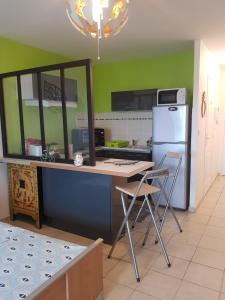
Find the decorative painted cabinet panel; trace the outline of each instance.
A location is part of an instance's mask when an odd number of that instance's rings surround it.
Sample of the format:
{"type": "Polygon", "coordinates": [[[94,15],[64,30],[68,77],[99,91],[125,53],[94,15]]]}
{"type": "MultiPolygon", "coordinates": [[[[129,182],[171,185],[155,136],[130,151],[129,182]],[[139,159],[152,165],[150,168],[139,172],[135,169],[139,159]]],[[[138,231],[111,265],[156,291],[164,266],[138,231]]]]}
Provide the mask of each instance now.
{"type": "Polygon", "coordinates": [[[31,216],[36,222],[36,226],[40,229],[39,199],[38,192],[37,171],[37,168],[25,165],[12,164],[8,164],[9,191],[10,213],[10,217],[13,221],[15,214],[19,213],[31,216]]]}

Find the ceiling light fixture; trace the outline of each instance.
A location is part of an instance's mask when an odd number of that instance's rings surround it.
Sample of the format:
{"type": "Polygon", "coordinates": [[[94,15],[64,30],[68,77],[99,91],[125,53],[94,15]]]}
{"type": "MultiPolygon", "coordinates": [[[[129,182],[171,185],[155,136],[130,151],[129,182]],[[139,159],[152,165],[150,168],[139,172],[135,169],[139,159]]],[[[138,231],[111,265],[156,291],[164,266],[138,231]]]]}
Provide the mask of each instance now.
{"type": "Polygon", "coordinates": [[[126,23],[128,19],[128,10],[129,0],[67,0],[67,14],[73,26],[85,36],[90,36],[93,38],[97,38],[98,48],[98,59],[100,59],[99,48],[99,43],[100,39],[109,37],[115,35],[119,33],[126,23]]]}

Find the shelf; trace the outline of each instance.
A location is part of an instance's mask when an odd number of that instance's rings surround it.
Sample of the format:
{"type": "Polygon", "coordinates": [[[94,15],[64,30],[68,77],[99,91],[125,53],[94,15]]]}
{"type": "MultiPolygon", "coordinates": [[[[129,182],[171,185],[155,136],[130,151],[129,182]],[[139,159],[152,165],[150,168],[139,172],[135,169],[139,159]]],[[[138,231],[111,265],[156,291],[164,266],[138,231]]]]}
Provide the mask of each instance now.
{"type": "MultiPolygon", "coordinates": [[[[42,103],[43,103],[43,107],[62,107],[62,102],[60,101],[48,100],[44,100],[43,98],[42,103]]],[[[38,107],[39,105],[39,100],[29,99],[25,99],[27,100],[22,100],[24,101],[26,106],[38,107]]],[[[67,103],[66,101],[66,107],[76,108],[77,107],[77,103],[76,102],[72,102],[68,101],[67,103]]]]}

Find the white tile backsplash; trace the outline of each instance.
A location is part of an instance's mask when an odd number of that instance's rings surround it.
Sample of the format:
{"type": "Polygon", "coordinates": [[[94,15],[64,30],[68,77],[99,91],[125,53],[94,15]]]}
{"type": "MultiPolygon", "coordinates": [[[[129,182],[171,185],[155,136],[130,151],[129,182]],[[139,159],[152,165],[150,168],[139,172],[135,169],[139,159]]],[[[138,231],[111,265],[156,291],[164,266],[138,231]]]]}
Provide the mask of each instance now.
{"type": "MultiPolygon", "coordinates": [[[[94,117],[95,117],[95,127],[105,128],[106,132],[106,140],[120,139],[129,140],[131,143],[133,139],[138,141],[138,145],[146,145],[147,140],[149,140],[152,136],[152,112],[142,111],[136,112],[116,112],[96,113],[94,117]]],[[[77,121],[82,123],[82,118],[83,117],[79,116],[77,121]]]]}

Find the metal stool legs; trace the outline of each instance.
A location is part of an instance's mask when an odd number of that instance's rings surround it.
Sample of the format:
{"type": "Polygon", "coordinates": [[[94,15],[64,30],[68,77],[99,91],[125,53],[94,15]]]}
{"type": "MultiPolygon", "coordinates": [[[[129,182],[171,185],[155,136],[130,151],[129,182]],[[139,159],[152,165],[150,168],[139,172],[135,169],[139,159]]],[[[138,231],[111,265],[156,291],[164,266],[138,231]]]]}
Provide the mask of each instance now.
{"type": "MultiPolygon", "coordinates": [[[[167,264],[169,268],[171,265],[171,264],[167,253],[163,242],[161,237],[160,232],[156,223],[153,211],[152,210],[151,206],[149,202],[149,200],[146,196],[146,201],[149,209],[151,218],[149,219],[153,222],[155,229],[157,237],[158,241],[159,240],[161,248],[167,264]]],[[[147,229],[143,243],[143,246],[146,242],[147,238],[149,234],[150,225],[149,223],[148,229],[147,229]]]]}
{"type": "MultiPolygon", "coordinates": [[[[183,231],[179,222],[177,218],[173,208],[170,201],[171,200],[174,186],[172,184],[171,190],[170,188],[169,198],[162,187],[161,189],[162,193],[166,202],[166,206],[162,216],[160,220],[160,223],[159,230],[161,234],[162,228],[163,227],[165,220],[167,211],[169,208],[175,221],[180,232],[184,232],[183,231]]],[[[157,243],[159,241],[156,239],[155,243],[157,243]]],[[[159,182],[160,187],[161,187],[161,183],[159,182]]]]}
{"type": "MultiPolygon", "coordinates": [[[[129,207],[128,211],[127,211],[125,202],[124,195],[125,194],[121,193],[121,200],[123,208],[124,216],[125,217],[119,230],[115,240],[109,253],[108,258],[110,258],[112,254],[116,244],[119,239],[123,229],[125,225],[127,230],[129,242],[131,253],[133,264],[134,271],[136,278],[137,281],[140,282],[140,277],[138,269],[137,262],[134,249],[133,241],[131,233],[129,224],[129,220],[128,220],[131,209],[133,206],[134,201],[132,201],[129,207]]],[[[137,199],[132,199],[135,200],[137,199]]]]}

